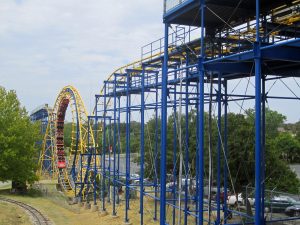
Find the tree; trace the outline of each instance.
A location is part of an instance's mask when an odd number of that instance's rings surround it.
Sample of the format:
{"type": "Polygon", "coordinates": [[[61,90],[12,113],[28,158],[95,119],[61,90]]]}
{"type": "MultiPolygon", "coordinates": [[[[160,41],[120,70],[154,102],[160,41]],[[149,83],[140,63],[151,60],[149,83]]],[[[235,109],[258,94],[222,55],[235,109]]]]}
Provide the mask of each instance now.
{"type": "Polygon", "coordinates": [[[274,141],[274,147],[277,155],[278,153],[279,157],[289,163],[300,163],[300,145],[299,141],[295,138],[288,132],[283,132],[278,135],[274,141]]]}
{"type": "MultiPolygon", "coordinates": [[[[254,186],[255,176],[255,111],[252,109],[248,109],[245,114],[228,113],[228,117],[227,150],[228,151],[227,160],[235,190],[238,193],[245,191],[245,186],[249,185],[254,186]]],[[[295,153],[298,149],[298,141],[292,136],[283,136],[277,129],[283,125],[286,117],[278,112],[266,108],[266,187],[272,189],[276,186],[278,190],[297,193],[300,184],[294,172],[288,167],[287,162],[282,160],[281,154],[279,154],[277,150],[288,153],[290,158],[294,160],[299,156],[295,153]],[[293,150],[292,155],[288,152],[293,150]]],[[[155,116],[145,124],[145,177],[153,178],[160,177],[160,164],[161,120],[159,117],[156,126],[155,116]],[[155,133],[157,130],[157,143],[158,155],[155,157],[155,133]],[[154,165],[156,159],[157,161],[157,175],[154,171],[154,165]]],[[[176,167],[176,175],[178,180],[179,156],[179,146],[178,137],[179,127],[178,116],[173,113],[169,115],[167,123],[167,134],[166,165],[167,173],[172,173],[176,167]],[[175,150],[177,159],[175,166],[173,160],[175,150]],[[176,122],[176,132],[174,132],[174,119],[176,122]]],[[[189,167],[189,177],[195,177],[196,173],[196,169],[197,129],[197,115],[196,110],[191,110],[188,115],[189,167]]],[[[217,163],[217,149],[218,133],[223,134],[224,122],[224,117],[223,115],[221,129],[218,131],[217,122],[217,118],[212,117],[212,152],[214,181],[215,181],[217,170],[216,161],[217,163]]],[[[204,123],[204,164],[205,176],[208,177],[208,113],[205,113],[204,123]]],[[[186,132],[185,125],[185,115],[183,114],[180,122],[181,124],[183,144],[182,148],[183,154],[185,158],[185,136],[186,132]]],[[[221,150],[221,159],[223,162],[224,156],[223,151],[221,150]]],[[[136,135],[136,141],[139,142],[139,135],[136,135]]],[[[223,174],[223,164],[221,167],[221,174],[223,174]]],[[[231,182],[229,182],[229,187],[232,191],[231,182]]],[[[182,174],[185,175],[185,169],[182,174]]],[[[137,126],[137,134],[139,128],[137,126]]]]}
{"type": "Polygon", "coordinates": [[[65,147],[69,147],[69,148],[71,147],[72,137],[72,128],[73,124],[69,122],[65,122],[64,127],[64,145],[65,147]]]}
{"type": "Polygon", "coordinates": [[[26,182],[31,183],[38,179],[35,173],[38,155],[35,143],[40,139],[39,130],[39,124],[33,124],[30,120],[25,109],[21,106],[16,94],[15,91],[7,91],[2,87],[0,87],[0,181],[12,180],[13,186],[22,188],[26,187],[26,182]]]}

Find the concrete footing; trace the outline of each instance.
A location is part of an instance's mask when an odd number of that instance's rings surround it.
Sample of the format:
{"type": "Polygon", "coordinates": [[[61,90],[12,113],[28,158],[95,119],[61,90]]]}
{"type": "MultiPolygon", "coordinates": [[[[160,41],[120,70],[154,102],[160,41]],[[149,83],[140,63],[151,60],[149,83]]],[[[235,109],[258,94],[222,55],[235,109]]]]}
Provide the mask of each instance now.
{"type": "Polygon", "coordinates": [[[131,225],[133,224],[129,221],[121,223],[124,225],[131,225]]]}
{"type": "Polygon", "coordinates": [[[84,204],[84,209],[91,209],[91,204],[86,202],[84,204]]]}
{"type": "Polygon", "coordinates": [[[112,213],[111,218],[113,218],[114,219],[120,217],[117,215],[113,215],[112,213]]]}
{"type": "Polygon", "coordinates": [[[71,203],[73,204],[77,204],[79,202],[78,198],[75,197],[73,198],[71,203]]]}
{"type": "Polygon", "coordinates": [[[99,212],[101,217],[108,215],[108,212],[107,211],[103,211],[101,208],[100,212],[99,212]]]}
{"type": "Polygon", "coordinates": [[[98,205],[92,205],[91,207],[91,211],[94,212],[98,211],[98,205]]]}

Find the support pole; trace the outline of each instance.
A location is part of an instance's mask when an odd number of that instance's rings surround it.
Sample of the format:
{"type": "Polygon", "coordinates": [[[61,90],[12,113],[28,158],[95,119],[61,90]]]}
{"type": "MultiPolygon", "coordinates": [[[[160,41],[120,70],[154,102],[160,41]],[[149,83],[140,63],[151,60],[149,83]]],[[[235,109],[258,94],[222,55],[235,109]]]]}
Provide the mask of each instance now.
{"type": "MultiPolygon", "coordinates": [[[[96,193],[97,187],[96,189],[97,183],[96,179],[97,175],[97,148],[98,132],[98,119],[96,115],[95,120],[95,124],[94,141],[94,147],[93,145],[94,153],[94,158],[95,156],[94,161],[94,190],[93,188],[94,194],[94,205],[97,205],[97,191],[96,193]]],[[[96,98],[95,107],[95,111],[99,110],[97,108],[97,100],[96,98]]]]}
{"type": "Polygon", "coordinates": [[[261,200],[262,198],[261,206],[262,220],[262,224],[264,224],[264,208],[265,188],[265,153],[266,137],[266,133],[265,135],[266,129],[266,99],[265,80],[265,76],[262,76],[262,140],[261,159],[261,178],[262,182],[261,183],[262,187],[261,194],[261,200]]]}
{"type": "Polygon", "coordinates": [[[141,79],[141,123],[140,142],[140,213],[141,223],[139,224],[143,225],[144,204],[143,200],[144,194],[144,130],[145,132],[144,126],[145,118],[144,120],[145,102],[144,92],[145,92],[144,88],[145,82],[145,68],[143,68],[143,73],[141,79]]]}
{"type": "Polygon", "coordinates": [[[130,74],[131,73],[127,72],[126,77],[126,101],[126,155],[126,181],[125,200],[125,223],[128,223],[129,221],[128,215],[129,205],[129,195],[130,188],[129,190],[130,170],[130,157],[129,159],[130,151],[130,90],[129,92],[130,84],[130,74]]]}
{"type": "MultiPolygon", "coordinates": [[[[185,187],[184,214],[184,224],[187,225],[188,221],[188,199],[189,197],[188,192],[192,181],[190,180],[189,179],[189,132],[189,87],[188,74],[189,70],[187,69],[186,69],[185,73],[186,72],[185,95],[185,187]]],[[[189,54],[187,51],[186,56],[186,66],[190,65],[189,64],[189,54]]]]}
{"type": "Polygon", "coordinates": [[[114,76],[114,113],[113,119],[114,125],[113,143],[113,180],[113,209],[112,216],[116,216],[116,152],[117,134],[117,125],[116,114],[117,108],[116,103],[117,99],[116,92],[117,91],[116,86],[117,86],[116,73],[114,76]]]}
{"type": "Polygon", "coordinates": [[[168,69],[168,44],[169,28],[169,24],[165,23],[164,51],[164,55],[162,73],[162,93],[161,100],[162,104],[161,121],[161,143],[160,176],[160,223],[161,225],[165,225],[166,223],[166,168],[167,136],[167,91],[168,69]]]}
{"type": "Polygon", "coordinates": [[[117,178],[119,182],[120,180],[120,159],[121,147],[120,132],[120,122],[121,124],[120,120],[121,114],[120,99],[121,98],[119,95],[118,100],[118,154],[117,158],[118,156],[117,165],[117,178]]]}
{"type": "Polygon", "coordinates": [[[155,168],[154,171],[155,175],[154,182],[155,195],[154,210],[154,221],[158,220],[157,219],[157,215],[158,195],[158,74],[156,74],[155,81],[156,92],[155,95],[155,151],[154,164],[155,168]]]}
{"type": "MultiPolygon", "coordinates": [[[[196,192],[194,198],[195,198],[196,212],[200,211],[199,210],[199,199],[198,195],[199,191],[199,169],[198,171],[199,165],[199,152],[197,147],[196,152],[196,167],[195,165],[196,173],[196,192]]],[[[196,102],[196,107],[195,105],[196,111],[196,146],[200,145],[199,144],[199,108],[199,99],[197,99],[196,102]]],[[[197,81],[197,85],[196,90],[197,96],[199,96],[199,81],[197,81]]],[[[196,217],[195,220],[195,224],[198,224],[199,218],[200,217],[196,217]]],[[[199,215],[198,213],[197,215],[199,215]]]]}
{"type": "Polygon", "coordinates": [[[259,31],[260,25],[259,26],[260,20],[259,21],[260,11],[260,0],[256,0],[256,42],[254,43],[255,71],[255,225],[262,225],[262,213],[261,204],[262,200],[261,189],[262,185],[261,184],[262,179],[261,172],[261,133],[261,94],[261,65],[260,42],[260,35],[259,31]]]}
{"type": "MultiPolygon", "coordinates": [[[[175,83],[174,87],[175,91],[174,92],[174,100],[173,109],[174,113],[173,130],[173,181],[172,179],[173,185],[172,193],[173,197],[173,201],[174,207],[176,204],[176,186],[175,182],[177,178],[176,176],[177,174],[176,164],[177,160],[177,126],[176,122],[177,118],[177,87],[175,83]]],[[[172,224],[175,225],[176,213],[176,209],[177,208],[173,207],[172,216],[172,224]]],[[[176,81],[177,77],[177,71],[175,71],[174,74],[174,78],[176,81]]]]}
{"type": "MultiPolygon", "coordinates": [[[[105,185],[106,171],[106,167],[105,169],[106,164],[105,161],[106,161],[105,157],[106,157],[106,137],[106,119],[104,119],[103,122],[103,133],[102,138],[103,142],[101,158],[102,156],[102,161],[101,165],[102,171],[102,190],[101,194],[102,200],[102,211],[104,212],[106,211],[105,204],[105,189],[106,183],[105,185]]],[[[106,115],[106,83],[104,83],[104,110],[103,114],[105,118],[106,115]]],[[[96,117],[98,112],[96,110],[96,117]]]]}
{"type": "Polygon", "coordinates": [[[203,202],[204,196],[204,80],[205,72],[203,63],[205,58],[205,38],[205,30],[204,26],[205,10],[205,0],[201,0],[200,6],[201,14],[201,37],[200,41],[201,51],[201,55],[199,59],[199,66],[198,64],[199,70],[199,144],[198,148],[199,160],[199,169],[198,167],[199,175],[199,188],[198,199],[199,197],[198,204],[199,204],[198,211],[198,217],[199,219],[198,224],[203,225],[204,217],[203,219],[204,200],[203,202]]]}
{"type": "Polygon", "coordinates": [[[220,200],[221,186],[221,145],[222,139],[221,124],[222,116],[221,118],[222,108],[222,104],[221,100],[222,94],[221,83],[222,75],[220,72],[218,75],[218,91],[217,95],[218,109],[218,134],[217,153],[217,196],[216,194],[217,202],[217,213],[216,224],[220,224],[220,214],[221,204],[220,200]]]}
{"type": "Polygon", "coordinates": [[[227,97],[228,99],[227,92],[227,87],[228,83],[226,79],[224,81],[224,163],[223,171],[224,169],[224,207],[224,224],[226,224],[227,223],[228,211],[227,201],[228,179],[227,157],[228,153],[228,144],[227,140],[228,136],[228,119],[227,115],[228,107],[227,97]]]}

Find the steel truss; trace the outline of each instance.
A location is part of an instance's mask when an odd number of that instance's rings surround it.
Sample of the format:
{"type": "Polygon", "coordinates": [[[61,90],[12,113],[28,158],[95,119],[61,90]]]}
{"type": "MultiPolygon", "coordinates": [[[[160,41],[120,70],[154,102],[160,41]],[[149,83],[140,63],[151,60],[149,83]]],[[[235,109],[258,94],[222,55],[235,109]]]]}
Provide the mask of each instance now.
{"type": "MultiPolygon", "coordinates": [[[[141,60],[118,69],[105,81],[100,95],[96,95],[95,120],[100,120],[103,128],[101,162],[101,191],[102,211],[106,211],[105,201],[112,202],[112,216],[117,215],[116,205],[120,204],[119,193],[120,187],[125,187],[124,222],[129,224],[130,196],[131,191],[139,191],[140,201],[140,224],[146,224],[144,220],[145,210],[145,197],[153,198],[153,220],[159,220],[161,224],[176,224],[181,217],[184,224],[196,223],[227,224],[229,214],[239,215],[249,221],[258,225],[266,223],[264,215],[265,143],[265,104],[268,99],[287,99],[299,100],[297,95],[292,97],[270,96],[265,87],[268,81],[290,77],[299,77],[299,10],[299,3],[295,1],[285,6],[281,1],[275,1],[271,8],[265,7],[265,0],[249,4],[251,13],[249,17],[224,25],[224,19],[215,12],[215,6],[222,10],[223,5],[212,1],[198,1],[186,0],[171,9],[166,9],[164,16],[165,30],[164,38],[143,47],[141,60]],[[255,213],[253,217],[241,212],[229,209],[226,202],[221,203],[221,187],[224,187],[224,200],[228,191],[230,174],[227,166],[228,148],[227,132],[228,122],[228,103],[246,100],[255,100],[255,213]],[[218,138],[216,168],[217,194],[213,206],[209,207],[204,195],[205,184],[204,167],[205,139],[205,130],[204,126],[205,108],[212,103],[216,105],[218,124],[218,138]],[[145,180],[145,154],[146,126],[148,112],[154,116],[156,126],[154,138],[153,157],[154,176],[151,182],[145,180]],[[139,182],[132,182],[136,179],[132,176],[130,166],[132,148],[131,143],[131,125],[133,120],[140,120],[140,134],[139,159],[140,173],[139,182]],[[234,80],[255,76],[254,94],[236,94],[228,93],[228,88],[234,80]],[[172,151],[174,167],[172,171],[173,181],[178,180],[179,172],[178,162],[181,154],[183,162],[182,189],[171,188],[167,187],[167,155],[172,151]],[[193,150],[189,145],[189,113],[195,109],[197,117],[197,147],[193,150]],[[185,124],[180,124],[174,118],[173,127],[172,149],[170,149],[170,141],[167,137],[167,119],[171,114],[184,117],[185,124]],[[125,134],[126,171],[121,173],[119,156],[123,149],[119,138],[125,134]],[[196,192],[190,193],[192,176],[188,173],[192,165],[195,169],[196,192]],[[223,23],[223,29],[212,27],[213,16],[223,23]],[[207,220],[207,210],[215,211],[215,217],[212,221],[207,220]],[[121,121],[125,121],[127,131],[123,134],[120,127],[121,121]],[[189,154],[196,150],[196,159],[192,162],[189,154]],[[182,129],[186,132],[179,142],[178,137],[182,129]],[[172,23],[195,26],[193,27],[173,26],[172,23]],[[195,13],[193,20],[185,16],[195,13]],[[193,39],[191,35],[198,32],[198,38],[193,39]],[[284,13],[296,10],[297,17],[292,13],[284,13]],[[172,209],[171,215],[167,213],[168,207],[172,209]],[[260,10],[260,4],[264,5],[260,10]],[[180,141],[183,147],[179,147],[180,141]],[[106,165],[107,156],[109,161],[106,165]]],[[[237,13],[242,13],[244,9],[240,11],[237,3],[237,13]]]]}

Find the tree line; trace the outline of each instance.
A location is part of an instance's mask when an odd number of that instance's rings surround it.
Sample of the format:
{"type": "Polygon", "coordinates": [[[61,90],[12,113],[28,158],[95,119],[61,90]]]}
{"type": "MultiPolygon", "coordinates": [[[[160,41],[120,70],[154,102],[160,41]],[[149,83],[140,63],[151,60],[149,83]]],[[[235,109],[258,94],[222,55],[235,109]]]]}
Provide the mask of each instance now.
{"type": "MultiPolygon", "coordinates": [[[[32,183],[38,179],[36,175],[37,164],[40,151],[37,142],[42,140],[40,133],[40,124],[31,122],[27,112],[18,99],[15,91],[8,91],[0,86],[0,181],[12,180],[15,186],[26,186],[26,183],[32,183]]],[[[295,174],[288,166],[293,163],[300,163],[300,121],[293,124],[285,124],[286,117],[277,111],[266,109],[266,147],[265,151],[266,173],[266,188],[273,189],[295,193],[299,192],[300,183],[295,174]]],[[[244,114],[234,113],[228,113],[227,161],[237,192],[245,186],[254,184],[254,154],[255,142],[254,109],[247,109],[244,114]]],[[[196,110],[191,110],[188,115],[188,130],[185,129],[185,118],[183,114],[180,123],[176,114],[169,115],[167,123],[167,173],[173,173],[174,168],[178,168],[178,160],[173,164],[174,149],[178,157],[179,148],[178,135],[179,126],[182,130],[182,137],[188,136],[188,146],[183,139],[183,155],[187,145],[189,154],[188,162],[189,168],[189,176],[193,177],[196,173],[197,125],[196,110]]],[[[160,139],[161,137],[160,118],[151,117],[145,124],[145,177],[153,179],[156,173],[159,178],[160,139]],[[158,165],[155,173],[154,164],[158,165]]],[[[219,134],[223,134],[224,122],[224,115],[219,129],[217,125],[217,118],[213,116],[211,129],[212,135],[212,154],[214,169],[213,174],[216,174],[217,146],[219,134]]],[[[130,125],[130,153],[140,153],[140,123],[132,121],[130,125]]],[[[207,177],[208,165],[208,114],[205,113],[205,173],[207,177]]],[[[125,154],[126,138],[126,123],[120,123],[120,152],[125,154]]],[[[71,147],[71,123],[65,123],[65,147],[71,147]]],[[[99,150],[102,146],[102,135],[100,130],[97,139],[99,150]]],[[[221,150],[222,167],[222,175],[224,166],[224,155],[221,150]]],[[[113,127],[107,126],[107,138],[109,130],[113,131],[113,127]]]]}

